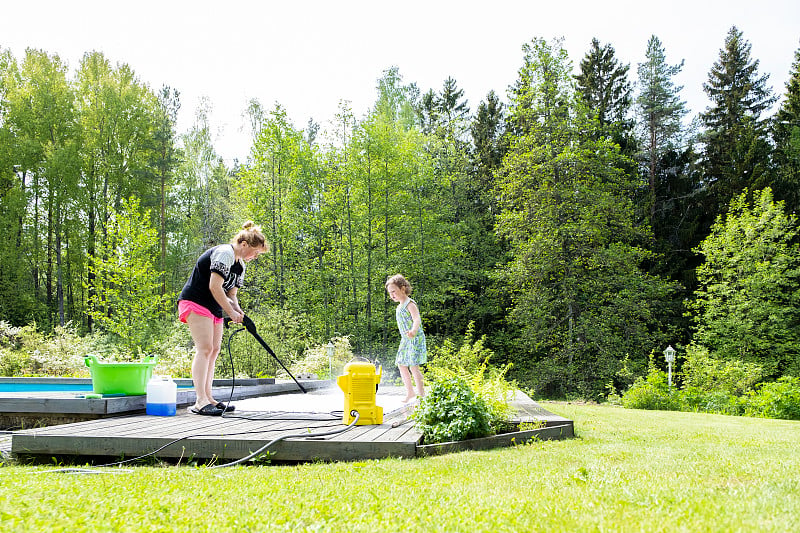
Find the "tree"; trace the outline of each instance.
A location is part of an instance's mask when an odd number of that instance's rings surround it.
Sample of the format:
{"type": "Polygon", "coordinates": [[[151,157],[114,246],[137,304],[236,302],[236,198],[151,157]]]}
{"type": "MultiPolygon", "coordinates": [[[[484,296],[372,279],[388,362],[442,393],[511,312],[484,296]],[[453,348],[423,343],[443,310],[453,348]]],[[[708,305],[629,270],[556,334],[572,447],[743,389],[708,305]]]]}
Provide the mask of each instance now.
{"type": "Polygon", "coordinates": [[[800,48],[795,53],[790,77],[786,84],[786,93],[781,105],[774,118],[772,132],[775,147],[773,164],[775,177],[775,198],[784,201],[787,212],[792,213],[800,213],[800,48]]]}
{"type": "Polygon", "coordinates": [[[614,49],[609,43],[601,47],[598,39],[593,37],[590,50],[580,64],[580,73],[576,75],[577,89],[588,109],[593,110],[599,123],[597,133],[606,137],[619,144],[624,154],[633,155],[635,143],[632,137],[633,122],[629,117],[633,101],[633,89],[627,77],[630,66],[620,64],[616,57],[614,49]]]}
{"type": "Polygon", "coordinates": [[[39,253],[38,241],[33,239],[30,230],[32,225],[29,218],[28,199],[30,192],[30,159],[24,158],[29,141],[22,135],[14,117],[21,112],[17,107],[22,84],[21,74],[16,60],[10,52],[0,49],[0,227],[4,228],[7,245],[0,247],[0,317],[15,325],[23,325],[32,319],[42,324],[47,322],[47,310],[42,300],[38,297],[39,277],[35,274],[38,264],[31,260],[34,253],[39,253]]]}
{"type": "Polygon", "coordinates": [[[67,214],[75,209],[78,192],[79,162],[77,155],[76,123],[73,92],[66,78],[66,66],[58,56],[50,56],[43,51],[29,49],[22,63],[17,84],[12,87],[8,95],[9,104],[8,123],[16,143],[19,170],[32,181],[28,191],[32,196],[32,218],[26,240],[34,245],[29,249],[37,297],[41,297],[40,288],[44,287],[44,298],[48,311],[48,325],[65,324],[64,294],[71,281],[64,279],[63,258],[63,244],[72,237],[79,243],[82,239],[66,231],[80,232],[80,225],[68,223],[67,214]]]}
{"type": "Polygon", "coordinates": [[[175,298],[173,294],[160,294],[161,282],[157,264],[159,241],[158,231],[150,225],[150,213],[141,211],[138,198],[123,199],[119,213],[113,210],[108,226],[108,239],[101,244],[99,253],[90,263],[98,288],[89,299],[89,311],[97,323],[107,332],[115,336],[121,341],[128,356],[149,352],[153,346],[153,317],[161,314],[165,306],[175,298]]]}
{"type": "Polygon", "coordinates": [[[461,262],[460,281],[455,287],[447,303],[450,313],[448,333],[452,334],[466,329],[473,321],[482,333],[488,335],[490,340],[502,338],[503,318],[507,303],[502,299],[503,292],[498,289],[493,273],[505,259],[506,248],[495,232],[496,217],[499,211],[495,193],[495,172],[500,166],[507,149],[505,133],[506,126],[504,106],[494,91],[490,91],[485,100],[481,101],[470,124],[471,149],[468,154],[469,159],[462,192],[463,215],[460,222],[463,257],[461,262]]]}
{"type": "Polygon", "coordinates": [[[712,198],[711,213],[715,215],[723,212],[731,200],[747,187],[751,190],[759,189],[772,184],[769,166],[770,148],[767,138],[767,121],[760,116],[770,108],[776,99],[767,85],[768,75],[758,75],[759,61],[750,58],[751,45],[743,37],[742,33],[733,25],[726,36],[724,47],[709,73],[708,80],[703,87],[713,105],[700,115],[706,129],[703,139],[705,143],[704,164],[704,178],[712,198]]]}
{"type": "Polygon", "coordinates": [[[756,363],[762,366],[766,376],[777,377],[787,373],[800,374],[800,250],[795,240],[798,232],[796,216],[785,214],[783,202],[774,202],[771,190],[767,188],[752,193],[752,203],[746,190],[732,201],[725,214],[718,217],[709,235],[696,250],[705,258],[697,273],[700,288],[696,292],[696,297],[689,307],[696,325],[693,342],[708,349],[713,356],[722,360],[756,363]]]}
{"type": "Polygon", "coordinates": [[[475,116],[470,125],[470,134],[472,143],[471,160],[472,172],[479,180],[481,184],[481,189],[487,193],[491,191],[492,174],[500,164],[507,148],[503,138],[505,127],[504,105],[494,91],[490,91],[487,95],[486,99],[480,102],[475,116]]]}
{"type": "Polygon", "coordinates": [[[525,58],[516,84],[512,89],[511,117],[518,132],[497,174],[500,210],[496,231],[509,242],[511,259],[498,273],[514,299],[508,318],[518,330],[515,363],[516,373],[545,394],[577,393],[593,398],[602,394],[604,385],[614,380],[627,354],[641,368],[646,364],[643,355],[660,343],[663,328],[659,316],[660,301],[667,297],[672,286],[644,272],[640,265],[652,255],[639,244],[648,242],[647,228],[637,225],[631,195],[635,182],[623,170],[626,162],[615,143],[584,134],[591,129],[591,122],[574,88],[569,59],[558,41],[550,45],[541,39],[524,46],[525,58]]]}
{"type": "Polygon", "coordinates": [[[673,85],[672,78],[680,72],[683,66],[683,61],[679,64],[671,66],[667,64],[664,48],[659,38],[654,35],[648,40],[645,62],[638,65],[638,72],[640,91],[636,99],[636,109],[639,120],[639,131],[641,151],[640,158],[646,170],[649,195],[647,203],[651,219],[659,207],[658,180],[664,156],[671,151],[679,152],[682,144],[682,119],[687,112],[684,103],[679,96],[682,87],[673,85]]]}
{"type": "MultiPolygon", "coordinates": [[[[93,260],[99,246],[105,246],[108,221],[125,198],[135,195],[147,206],[154,207],[159,204],[160,192],[159,180],[154,179],[153,137],[162,114],[157,98],[137,77],[134,71],[124,63],[113,66],[102,53],[94,52],[83,55],[77,74],[76,89],[77,95],[76,106],[81,134],[80,151],[82,180],[80,206],[86,217],[86,251],[89,261],[93,260]]],[[[84,271],[87,277],[88,300],[93,297],[95,290],[92,271],[84,271]]],[[[92,315],[88,316],[87,327],[92,330],[92,315]]]]}
{"type": "MultiPolygon", "coordinates": [[[[158,95],[159,115],[153,138],[153,166],[160,185],[159,204],[160,261],[158,269],[165,275],[167,269],[167,243],[168,239],[167,218],[168,190],[172,182],[174,171],[179,159],[176,147],[176,138],[175,127],[180,106],[179,92],[164,85],[158,95]]],[[[167,293],[166,276],[162,275],[162,296],[167,293]]]]}

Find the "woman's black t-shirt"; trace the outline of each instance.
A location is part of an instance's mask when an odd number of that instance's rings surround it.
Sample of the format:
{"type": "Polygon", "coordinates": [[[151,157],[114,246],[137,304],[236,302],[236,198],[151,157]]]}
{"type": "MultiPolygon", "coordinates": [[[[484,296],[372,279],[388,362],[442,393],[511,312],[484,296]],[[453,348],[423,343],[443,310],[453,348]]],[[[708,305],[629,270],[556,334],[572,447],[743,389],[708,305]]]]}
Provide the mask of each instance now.
{"type": "Polygon", "coordinates": [[[223,279],[223,290],[227,293],[232,287],[241,287],[243,283],[245,264],[241,261],[235,259],[233,246],[229,244],[224,244],[209,249],[200,256],[188,280],[180,293],[178,300],[189,300],[209,309],[217,317],[222,318],[223,312],[221,307],[214,298],[209,288],[211,273],[216,271],[223,279]]]}

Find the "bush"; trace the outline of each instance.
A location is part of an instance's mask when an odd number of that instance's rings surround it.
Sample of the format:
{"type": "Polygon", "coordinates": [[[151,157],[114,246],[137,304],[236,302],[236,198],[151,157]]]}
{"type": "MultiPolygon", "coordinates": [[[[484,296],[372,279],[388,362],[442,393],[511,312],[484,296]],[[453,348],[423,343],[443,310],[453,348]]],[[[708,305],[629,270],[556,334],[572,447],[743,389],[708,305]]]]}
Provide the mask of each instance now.
{"type": "MultiPolygon", "coordinates": [[[[295,361],[299,360],[305,349],[317,341],[307,332],[311,331],[306,316],[278,308],[264,307],[257,311],[253,310],[247,313],[254,323],[259,335],[287,368],[291,368],[295,361]]],[[[275,377],[282,370],[278,364],[252,335],[246,331],[237,334],[230,345],[236,376],[257,377],[275,377]]],[[[228,337],[242,327],[236,324],[231,324],[226,332],[217,366],[219,376],[231,376],[231,367],[228,352],[228,337]]]]}
{"type": "Polygon", "coordinates": [[[463,379],[456,377],[435,382],[427,395],[421,399],[413,415],[417,428],[422,434],[426,443],[436,443],[457,441],[493,435],[492,417],[489,407],[471,388],[463,379]]]}
{"type": "Polygon", "coordinates": [[[740,396],[752,389],[763,376],[763,369],[759,365],[736,360],[721,360],[713,358],[709,353],[707,348],[691,343],[686,350],[686,358],[682,365],[682,375],[684,386],[708,392],[716,392],[723,391],[731,395],[740,396]]]}
{"type": "Polygon", "coordinates": [[[431,349],[430,358],[427,368],[441,368],[450,370],[454,372],[463,372],[469,375],[474,374],[482,364],[494,355],[492,350],[484,346],[486,339],[485,335],[474,341],[475,325],[471,320],[468,326],[459,348],[451,339],[446,339],[440,344],[431,349]]]}
{"type": "Polygon", "coordinates": [[[656,368],[652,364],[646,378],[639,377],[623,395],[621,402],[624,408],[655,410],[680,410],[681,403],[680,396],[674,389],[670,391],[666,373],[656,368]]]}
{"type": "Polygon", "coordinates": [[[514,396],[517,384],[506,380],[506,375],[510,368],[511,363],[499,368],[491,366],[489,362],[494,355],[493,351],[485,347],[485,335],[474,341],[474,323],[470,322],[460,347],[448,339],[431,350],[431,359],[425,368],[425,374],[433,383],[455,379],[463,380],[471,389],[488,407],[493,425],[508,419],[512,413],[510,402],[514,396]]]}
{"type": "Polygon", "coordinates": [[[744,412],[744,404],[741,398],[724,390],[714,391],[708,391],[701,388],[690,386],[680,391],[679,395],[681,403],[681,410],[686,411],[704,412],[731,415],[742,415],[744,412]]]}
{"type": "Polygon", "coordinates": [[[4,323],[0,323],[0,344],[0,374],[7,376],[62,376],[85,377],[90,373],[84,362],[84,356],[91,351],[87,339],[78,336],[71,325],[56,328],[52,336],[48,337],[37,331],[34,324],[18,328],[10,328],[4,323]]]}
{"type": "Polygon", "coordinates": [[[800,378],[785,376],[774,382],[762,383],[753,391],[746,396],[746,403],[745,414],[749,416],[795,420],[800,420],[800,378]]]}
{"type": "MultiPolygon", "coordinates": [[[[153,372],[156,375],[168,375],[172,377],[185,378],[191,377],[191,366],[194,355],[194,349],[188,328],[176,319],[164,325],[166,327],[160,338],[153,343],[153,353],[158,357],[156,366],[153,372]]],[[[220,358],[224,355],[221,351],[220,358]]]]}
{"type": "Polygon", "coordinates": [[[353,359],[353,354],[349,336],[341,336],[330,339],[334,346],[333,358],[329,358],[327,345],[317,345],[307,348],[303,354],[303,358],[292,366],[292,372],[294,375],[303,374],[316,374],[319,379],[333,379],[334,377],[342,374],[343,368],[347,363],[353,359]]]}

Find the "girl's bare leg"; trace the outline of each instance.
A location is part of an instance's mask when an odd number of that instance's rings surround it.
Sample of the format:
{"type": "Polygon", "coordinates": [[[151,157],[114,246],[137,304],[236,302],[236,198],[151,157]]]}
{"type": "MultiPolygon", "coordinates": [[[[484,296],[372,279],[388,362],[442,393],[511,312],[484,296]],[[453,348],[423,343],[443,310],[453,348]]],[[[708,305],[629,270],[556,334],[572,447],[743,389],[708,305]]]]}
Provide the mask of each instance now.
{"type": "Polygon", "coordinates": [[[409,368],[413,376],[416,387],[416,391],[417,396],[421,398],[425,396],[425,392],[424,388],[423,379],[419,366],[413,366],[409,368]]]}
{"type": "Polygon", "coordinates": [[[403,402],[406,403],[413,399],[415,395],[411,380],[411,375],[409,371],[409,367],[407,366],[398,365],[402,381],[406,389],[406,397],[403,402]]]}

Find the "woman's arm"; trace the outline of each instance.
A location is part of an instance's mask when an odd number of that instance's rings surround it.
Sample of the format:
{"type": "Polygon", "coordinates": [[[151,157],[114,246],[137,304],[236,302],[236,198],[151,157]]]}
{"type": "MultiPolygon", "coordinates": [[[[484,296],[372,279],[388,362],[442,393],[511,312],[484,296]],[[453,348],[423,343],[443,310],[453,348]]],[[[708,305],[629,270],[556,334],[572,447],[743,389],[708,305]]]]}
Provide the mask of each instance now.
{"type": "Polygon", "coordinates": [[[227,297],[231,304],[234,310],[244,315],[244,311],[242,310],[238,301],[237,292],[238,294],[238,287],[234,286],[227,292],[227,297]]]}
{"type": "Polygon", "coordinates": [[[223,284],[224,280],[222,276],[216,272],[212,272],[210,277],[209,288],[213,297],[231,319],[236,323],[242,323],[243,313],[238,309],[238,302],[234,308],[234,306],[226,294],[223,288],[223,284]]]}

